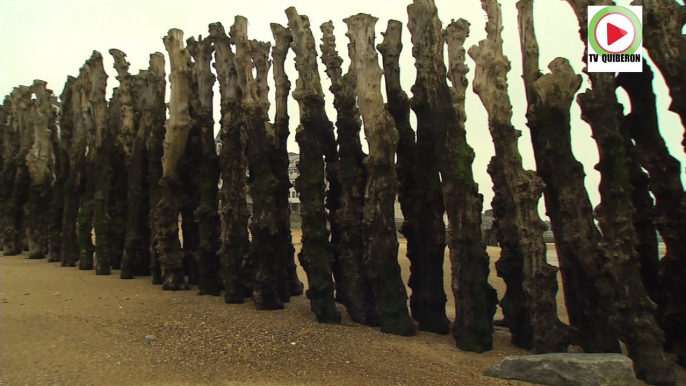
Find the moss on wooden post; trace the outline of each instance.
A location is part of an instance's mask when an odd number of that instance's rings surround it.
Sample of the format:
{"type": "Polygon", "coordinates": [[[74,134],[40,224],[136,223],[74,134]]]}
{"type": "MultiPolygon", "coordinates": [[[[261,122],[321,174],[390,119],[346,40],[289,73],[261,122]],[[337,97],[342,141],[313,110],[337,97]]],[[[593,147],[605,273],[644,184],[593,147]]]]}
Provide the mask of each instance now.
{"type": "Polygon", "coordinates": [[[296,67],[299,75],[293,95],[300,108],[300,124],[296,131],[296,140],[300,146],[299,172],[295,188],[300,193],[302,225],[302,248],[298,258],[307,275],[309,284],[307,294],[313,312],[320,323],[339,323],[341,318],[334,301],[334,285],[332,279],[333,254],[329,240],[330,233],[326,226],[325,195],[325,134],[334,129],[324,110],[324,98],[317,66],[315,45],[308,17],[299,15],[294,6],[285,10],[293,39],[291,46],[295,54],[296,67]]]}
{"type": "MultiPolygon", "coordinates": [[[[121,99],[120,126],[116,140],[124,165],[119,165],[127,171],[119,176],[125,176],[126,194],[126,213],[125,234],[123,252],[119,265],[120,269],[120,279],[133,279],[136,265],[140,254],[144,255],[149,253],[147,246],[142,248],[141,241],[149,232],[148,225],[142,221],[143,202],[142,193],[143,178],[142,174],[145,145],[143,133],[138,121],[141,116],[140,107],[140,99],[145,90],[139,88],[143,82],[128,72],[129,64],[126,60],[126,55],[120,50],[112,49],[108,52],[114,57],[114,67],[118,74],[117,78],[121,84],[118,90],[121,99]]],[[[117,210],[121,209],[121,205],[117,205],[117,210]]],[[[112,248],[114,254],[117,248],[112,248]]],[[[113,110],[111,114],[117,114],[113,110]]],[[[121,202],[118,198],[115,202],[121,202]]],[[[113,261],[113,268],[116,267],[113,261]]]]}

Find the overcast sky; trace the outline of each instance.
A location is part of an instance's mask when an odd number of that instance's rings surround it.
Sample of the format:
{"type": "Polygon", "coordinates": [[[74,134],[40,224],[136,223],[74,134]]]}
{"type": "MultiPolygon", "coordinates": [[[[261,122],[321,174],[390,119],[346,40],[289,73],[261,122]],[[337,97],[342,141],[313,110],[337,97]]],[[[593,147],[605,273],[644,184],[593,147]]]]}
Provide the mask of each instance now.
{"type": "MultiPolygon", "coordinates": [[[[249,39],[273,41],[269,25],[272,21],[287,26],[285,8],[295,6],[300,14],[309,16],[317,44],[321,38],[320,24],[330,20],[334,23],[338,51],[344,59],[344,72],[348,65],[344,18],[359,13],[368,13],[379,18],[376,28],[376,43],[380,43],[389,18],[399,20],[404,24],[403,37],[404,50],[400,58],[402,87],[409,94],[415,79],[414,59],[411,53],[410,34],[406,27],[408,1],[347,0],[343,1],[299,0],[280,1],[276,0],[247,1],[223,0],[166,1],[158,0],[0,0],[0,93],[7,94],[17,85],[30,85],[35,78],[45,80],[58,96],[61,92],[67,75],[77,76],[79,69],[95,49],[103,54],[108,75],[108,98],[118,85],[109,48],[117,48],[127,53],[133,74],[148,67],[149,54],[158,51],[165,54],[162,38],[171,27],[185,31],[185,38],[200,35],[207,36],[207,25],[213,22],[221,22],[227,30],[238,14],[249,19],[249,39]]],[[[578,74],[582,68],[583,45],[579,38],[577,21],[570,6],[563,0],[537,0],[535,4],[535,26],[540,48],[541,68],[547,72],[547,64],[558,56],[568,58],[578,74]]],[[[513,65],[508,75],[510,96],[513,103],[513,125],[524,133],[518,142],[525,168],[536,169],[525,117],[526,104],[521,75],[521,60],[515,0],[506,0],[502,2],[504,51],[513,65]]],[[[487,115],[477,95],[471,92],[471,83],[466,102],[468,141],[475,150],[474,175],[485,198],[484,207],[489,209],[492,196],[492,183],[486,169],[494,150],[487,124],[487,115]]],[[[578,105],[572,105],[574,154],[583,164],[587,175],[586,184],[593,205],[599,204],[598,184],[600,178],[594,167],[598,160],[598,152],[589,127],[581,120],[578,105]]],[[[452,19],[465,18],[471,23],[471,33],[465,46],[469,48],[485,37],[485,15],[479,0],[435,0],[444,27],[452,19]]],[[[673,155],[684,164],[686,158],[680,144],[684,130],[677,116],[668,111],[670,97],[662,76],[657,72],[654,84],[660,117],[661,131],[673,155]]],[[[330,120],[336,122],[332,95],[327,92],[330,84],[320,60],[319,65],[330,120]]],[[[291,132],[298,125],[298,111],[296,102],[290,98],[291,132]]],[[[291,50],[287,63],[287,71],[293,86],[297,77],[291,50]]],[[[628,114],[630,108],[625,93],[620,90],[618,96],[628,114]]],[[[467,56],[470,83],[473,78],[474,62],[467,56]]],[[[288,150],[297,152],[298,148],[292,134],[288,150]]],[[[618,0],[617,5],[629,5],[630,0],[618,0]]],[[[270,86],[273,100],[273,80],[270,73],[270,86]]],[[[589,87],[585,77],[581,91],[589,87]]],[[[219,98],[218,88],[215,84],[215,100],[219,98]]],[[[218,126],[219,112],[216,106],[215,117],[218,126]]],[[[273,118],[274,102],[269,115],[273,118]]],[[[541,215],[545,212],[541,199],[541,215]]]]}

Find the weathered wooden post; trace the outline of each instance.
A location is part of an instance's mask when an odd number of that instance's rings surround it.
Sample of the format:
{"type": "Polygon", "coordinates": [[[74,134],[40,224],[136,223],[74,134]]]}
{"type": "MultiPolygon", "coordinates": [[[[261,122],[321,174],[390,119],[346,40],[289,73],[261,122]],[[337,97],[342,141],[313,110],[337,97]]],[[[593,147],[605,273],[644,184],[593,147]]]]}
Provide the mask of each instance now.
{"type": "Polygon", "coordinates": [[[221,261],[225,303],[243,303],[246,282],[242,266],[243,260],[249,249],[248,221],[250,216],[247,206],[246,197],[248,159],[246,155],[247,138],[244,127],[244,111],[241,106],[241,90],[238,84],[238,77],[234,60],[235,55],[231,49],[230,40],[220,22],[209,25],[209,33],[215,47],[215,62],[221,97],[221,127],[220,136],[222,143],[219,155],[219,163],[221,170],[222,187],[221,218],[221,248],[219,252],[221,261]]]}
{"type": "Polygon", "coordinates": [[[166,132],[164,142],[164,156],[162,160],[163,173],[160,182],[160,197],[154,212],[156,241],[161,265],[163,284],[163,290],[169,290],[173,291],[190,289],[185,279],[181,258],[181,248],[178,233],[178,220],[183,194],[180,175],[182,162],[185,152],[189,133],[194,123],[189,113],[190,103],[191,70],[188,66],[190,56],[183,42],[183,31],[171,28],[163,40],[170,59],[171,71],[169,78],[171,85],[171,96],[169,106],[169,118],[166,123],[166,132]]]}
{"type": "Polygon", "coordinates": [[[30,253],[29,259],[41,259],[47,257],[48,251],[48,228],[44,216],[50,211],[51,189],[53,182],[54,166],[54,156],[52,142],[52,134],[56,130],[54,113],[52,107],[52,90],[47,89],[45,81],[35,80],[29,90],[37,97],[31,103],[27,138],[31,140],[30,148],[25,159],[31,181],[27,206],[27,225],[30,253]]]}
{"type": "Polygon", "coordinates": [[[292,33],[293,42],[291,46],[295,54],[295,59],[299,75],[293,97],[299,104],[301,113],[299,126],[296,133],[296,139],[300,148],[300,158],[298,168],[300,173],[296,180],[296,190],[300,193],[302,224],[302,248],[298,258],[307,275],[309,284],[307,294],[311,304],[311,308],[320,323],[339,323],[341,317],[335,306],[332,274],[333,254],[329,240],[330,233],[326,226],[327,220],[325,208],[325,165],[324,161],[327,132],[333,132],[333,126],[326,114],[324,107],[324,98],[317,66],[315,44],[308,17],[299,15],[294,6],[285,10],[288,20],[288,25],[292,33]]]}
{"type": "MultiPolygon", "coordinates": [[[[581,118],[590,125],[599,149],[600,159],[596,168],[601,174],[600,190],[601,203],[594,212],[604,239],[599,245],[605,253],[606,260],[587,267],[589,272],[600,265],[600,271],[595,279],[611,313],[610,321],[617,331],[621,340],[626,344],[638,378],[655,385],[673,385],[675,381],[673,365],[665,355],[663,348],[664,335],[654,319],[654,306],[648,297],[640,277],[638,257],[636,251],[636,234],[632,222],[634,211],[631,201],[632,188],[629,180],[628,159],[619,128],[618,112],[620,107],[615,92],[615,73],[586,72],[591,80],[592,87],[576,97],[581,110],[581,118]]],[[[586,42],[588,31],[587,6],[607,4],[605,0],[567,0],[579,20],[581,40],[586,42]]],[[[587,46],[582,59],[587,62],[587,46]]]]}
{"type": "Polygon", "coordinates": [[[297,276],[297,267],[295,263],[295,249],[293,245],[290,224],[290,206],[288,198],[291,186],[288,173],[289,161],[287,143],[290,134],[289,127],[289,118],[287,110],[288,99],[291,85],[285,70],[286,57],[293,39],[291,31],[287,28],[275,23],[270,24],[275,43],[271,50],[273,65],[273,74],[275,85],[275,114],[274,118],[275,146],[272,158],[274,172],[278,182],[275,197],[278,212],[277,225],[279,239],[277,245],[277,252],[279,291],[282,301],[291,296],[301,296],[304,291],[304,286],[297,276]]]}
{"type": "Polygon", "coordinates": [[[517,238],[522,258],[521,268],[513,265],[510,275],[521,275],[524,295],[521,300],[527,304],[533,327],[532,346],[539,353],[566,351],[570,341],[569,330],[558,320],[556,303],[557,283],[557,269],[546,262],[546,246],[543,240],[543,233],[547,228],[538,215],[538,202],[545,186],[535,172],[523,169],[517,142],[521,134],[511,123],[512,109],[507,91],[507,73],[510,69],[509,60],[503,55],[501,32],[503,28],[500,6],[493,0],[482,0],[482,6],[489,17],[486,26],[487,38],[471,48],[468,53],[477,65],[473,89],[480,98],[489,115],[489,128],[495,147],[495,155],[491,160],[488,171],[493,180],[495,197],[493,206],[496,211],[505,214],[505,221],[499,224],[500,218],[496,215],[499,230],[513,238],[517,238]]]}
{"type": "Polygon", "coordinates": [[[275,251],[278,233],[276,226],[277,207],[273,196],[277,182],[272,169],[271,156],[275,138],[273,129],[268,122],[267,112],[264,108],[264,100],[260,99],[257,82],[252,73],[253,65],[250,54],[250,46],[247,35],[247,19],[237,15],[230,31],[231,38],[236,47],[236,53],[234,60],[239,85],[242,95],[242,107],[245,112],[245,122],[247,138],[247,155],[250,173],[250,194],[253,200],[253,218],[250,225],[252,240],[250,244],[249,257],[255,268],[253,299],[255,308],[261,310],[269,310],[282,309],[284,306],[277,293],[275,265],[275,251]]]}
{"type": "Polygon", "coordinates": [[[201,161],[197,172],[200,197],[200,204],[195,211],[195,219],[199,230],[200,242],[196,256],[199,272],[199,281],[198,285],[200,294],[218,296],[221,290],[221,279],[220,275],[221,265],[218,253],[219,249],[219,242],[218,186],[220,172],[214,139],[213,94],[212,89],[216,78],[211,71],[210,63],[214,49],[211,39],[203,39],[199,37],[197,41],[191,37],[187,42],[188,49],[195,62],[192,69],[197,89],[192,91],[191,105],[192,109],[191,114],[200,131],[200,155],[201,161]]]}
{"type": "Polygon", "coordinates": [[[557,58],[549,64],[551,73],[544,75],[539,70],[538,47],[534,31],[533,14],[533,0],[522,0],[517,3],[519,11],[519,29],[523,63],[523,77],[528,104],[527,116],[538,174],[545,184],[544,195],[547,213],[551,220],[564,288],[564,296],[570,322],[575,329],[575,340],[587,353],[602,352],[619,352],[618,336],[609,323],[607,311],[592,275],[585,271],[586,263],[604,259],[603,252],[598,245],[601,239],[600,233],[594,223],[592,208],[584,182],[585,174],[582,166],[572,153],[570,107],[582,81],[581,75],[575,74],[567,59],[557,58]]]}
{"type": "MultiPolygon", "coordinates": [[[[425,113],[433,119],[436,152],[442,180],[444,202],[448,219],[448,243],[452,268],[452,287],[455,298],[456,318],[451,332],[459,348],[466,351],[481,352],[491,350],[493,345],[492,334],[493,330],[492,321],[497,302],[495,290],[488,284],[489,259],[481,237],[481,214],[483,198],[478,192],[478,187],[474,182],[471,166],[474,156],[473,150],[466,141],[464,99],[458,102],[461,108],[456,109],[451,98],[451,93],[445,78],[446,70],[443,57],[444,42],[435,4],[429,0],[417,0],[408,6],[408,28],[412,34],[413,52],[418,75],[413,92],[414,105],[421,106],[420,100],[424,98],[429,110],[425,113]]],[[[457,65],[461,65],[462,75],[457,92],[463,95],[467,85],[465,74],[468,68],[464,64],[464,51],[457,65]]],[[[463,24],[460,36],[468,36],[468,24],[463,24]]]]}
{"type": "Polygon", "coordinates": [[[339,160],[338,173],[341,188],[339,207],[330,218],[339,232],[339,236],[335,240],[332,236],[332,245],[334,253],[334,267],[333,272],[336,285],[336,299],[344,305],[352,320],[365,325],[378,326],[379,322],[377,305],[371,283],[365,269],[364,260],[365,231],[363,222],[366,179],[366,170],[364,164],[366,156],[362,150],[360,141],[361,119],[357,105],[355,92],[357,77],[353,57],[347,73],[342,75],[342,58],[337,54],[335,38],[333,34],[333,25],[330,21],[322,24],[321,29],[323,34],[321,47],[322,55],[321,59],[326,68],[326,72],[331,81],[330,91],[334,94],[334,106],[337,112],[336,124],[339,160]]]}
{"type": "Polygon", "coordinates": [[[394,166],[394,161],[398,140],[398,132],[392,117],[384,105],[380,83],[383,72],[378,63],[378,56],[374,45],[375,25],[379,18],[364,14],[360,14],[344,19],[348,29],[346,35],[350,40],[351,55],[357,75],[356,92],[360,112],[364,125],[364,131],[369,144],[369,154],[365,161],[368,175],[365,193],[364,218],[366,240],[364,258],[366,270],[371,282],[378,306],[380,327],[382,332],[406,336],[416,335],[415,327],[410,317],[407,307],[407,293],[400,275],[400,267],[397,260],[398,246],[394,212],[394,205],[397,189],[396,172],[394,166]]]}
{"type": "MultiPolygon", "coordinates": [[[[427,100],[419,97],[409,100],[400,85],[399,55],[402,50],[402,23],[390,20],[382,43],[377,47],[383,58],[383,62],[389,111],[393,117],[399,132],[397,172],[399,184],[399,198],[404,220],[400,231],[407,239],[407,256],[411,263],[408,286],[412,289],[410,304],[412,315],[419,325],[419,330],[443,334],[448,334],[450,324],[445,311],[446,296],[443,284],[443,265],[445,250],[444,200],[435,148],[434,127],[427,100]],[[417,114],[417,142],[409,120],[410,108],[417,114]]],[[[413,88],[423,87],[419,81],[413,88]]],[[[427,69],[418,69],[418,74],[427,69]]]]}
{"type": "Polygon", "coordinates": [[[652,300],[658,305],[658,321],[665,333],[666,349],[677,355],[681,366],[686,366],[686,336],[682,333],[686,327],[686,308],[682,302],[684,287],[683,257],[686,252],[686,198],[681,179],[682,170],[679,161],[671,155],[659,130],[658,115],[656,104],[656,97],[653,91],[653,73],[649,65],[644,61],[643,73],[621,73],[616,77],[617,85],[626,91],[631,101],[631,112],[624,119],[624,123],[630,137],[634,142],[639,162],[648,172],[650,177],[650,188],[655,198],[655,204],[652,221],[663,238],[667,252],[658,263],[659,277],[653,277],[656,261],[648,256],[649,261],[641,261],[641,268],[643,275],[643,283],[652,300]],[[650,277],[646,277],[645,270],[649,270],[650,277]]]}

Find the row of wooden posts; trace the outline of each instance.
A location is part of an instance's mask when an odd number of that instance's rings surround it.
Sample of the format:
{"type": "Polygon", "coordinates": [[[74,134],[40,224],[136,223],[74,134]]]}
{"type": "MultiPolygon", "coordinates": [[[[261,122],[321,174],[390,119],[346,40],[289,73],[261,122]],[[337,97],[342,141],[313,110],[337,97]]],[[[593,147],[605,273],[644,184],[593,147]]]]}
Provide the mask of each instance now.
{"type": "MultiPolygon", "coordinates": [[[[290,225],[287,139],[289,135],[289,92],[301,109],[295,137],[300,149],[299,176],[295,183],[302,205],[302,252],[297,256],[308,278],[307,295],[317,321],[336,324],[342,319],[335,302],[343,304],[354,322],[380,327],[383,332],[409,336],[419,330],[442,334],[451,332],[443,283],[444,251],[448,245],[456,314],[451,330],[459,349],[481,353],[493,349],[493,316],[499,302],[515,345],[540,352],[564,352],[574,343],[587,352],[620,352],[620,341],[625,344],[639,378],[655,385],[675,385],[673,364],[666,352],[675,354],[680,365],[686,365],[686,204],[679,162],[670,155],[659,131],[651,68],[645,63],[643,73],[587,73],[593,87],[577,96],[583,118],[591,127],[600,152],[601,206],[593,211],[585,186],[583,169],[572,153],[570,107],[583,81],[565,58],[554,59],[545,75],[540,72],[533,20],[533,0],[517,1],[528,123],[538,170],[523,169],[507,86],[510,63],[503,53],[501,8],[495,0],[480,0],[488,16],[486,39],[466,51],[463,46],[471,24],[462,18],[443,27],[433,0],[415,0],[407,7],[417,78],[410,99],[400,85],[401,22],[390,20],[380,45],[374,46],[376,18],[365,13],[346,18],[350,68],[343,73],[331,22],[322,24],[321,60],[330,81],[337,117],[333,123],[326,114],[316,46],[308,18],[287,8],[288,27],[271,24],[275,44],[247,39],[247,19],[238,15],[228,34],[220,23],[209,24],[209,37],[183,41],[183,31],[172,28],[163,39],[171,67],[167,120],[165,55],[152,53],[148,69],[131,75],[124,52],[111,49],[119,86],[106,101],[107,78],[101,54],[95,50],[76,77],[69,77],[61,95],[59,120],[52,106],[52,93],[43,81],[15,88],[0,107],[2,240],[5,256],[20,254],[25,234],[31,256],[106,275],[118,268],[122,279],[148,275],[165,290],[183,290],[196,283],[202,295],[224,295],[226,303],[241,303],[249,296],[257,309],[280,309],[305,286],[298,280],[290,225]],[[471,173],[474,152],[466,140],[466,124],[467,53],[476,65],[472,86],[486,108],[495,151],[488,168],[493,181],[494,231],[502,252],[496,268],[508,287],[501,300],[488,282],[489,260],[480,227],[483,199],[471,173]],[[570,325],[559,321],[556,303],[558,269],[547,263],[538,203],[543,192],[556,243],[570,325]],[[407,240],[407,256],[411,263],[409,310],[400,271],[394,209],[397,191],[404,218],[400,231],[407,240]],[[213,132],[213,84],[220,83],[222,148],[217,155],[213,132]],[[284,67],[288,50],[294,50],[298,77],[293,92],[284,67]],[[631,101],[631,114],[620,114],[615,89],[624,87],[631,101]],[[656,229],[668,248],[665,257],[658,256],[656,229]],[[276,94],[270,99],[267,78],[271,65],[276,94]],[[363,152],[360,139],[362,127],[369,145],[369,155],[363,152]],[[273,122],[267,115],[272,99],[276,105],[273,122]],[[253,199],[252,215],[247,208],[246,193],[253,199]],[[410,125],[410,111],[417,115],[417,127],[410,125]],[[448,49],[448,67],[444,64],[444,44],[448,49]],[[381,93],[382,75],[388,100],[381,93]],[[179,214],[184,246],[179,240],[179,214]]],[[[636,0],[644,9],[644,44],[667,82],[673,101],[670,109],[686,121],[686,44],[681,32],[686,12],[675,0],[636,0]]],[[[587,5],[608,5],[603,0],[567,0],[578,18],[583,42],[587,34],[587,5]]]]}

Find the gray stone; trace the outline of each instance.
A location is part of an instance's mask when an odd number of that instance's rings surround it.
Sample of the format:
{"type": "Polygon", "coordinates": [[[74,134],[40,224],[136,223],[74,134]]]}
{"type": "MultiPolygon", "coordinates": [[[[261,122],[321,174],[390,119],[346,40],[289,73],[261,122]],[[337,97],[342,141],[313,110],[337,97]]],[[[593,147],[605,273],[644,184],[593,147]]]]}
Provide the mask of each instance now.
{"type": "Polygon", "coordinates": [[[151,343],[156,340],[156,337],[153,335],[146,335],[145,339],[146,341],[146,343],[151,343]]]}
{"type": "Polygon", "coordinates": [[[548,354],[507,357],[484,372],[486,376],[504,379],[514,379],[543,385],[560,386],[635,386],[636,382],[632,361],[626,356],[619,354],[583,354],[558,353],[554,354],[548,354]]]}

